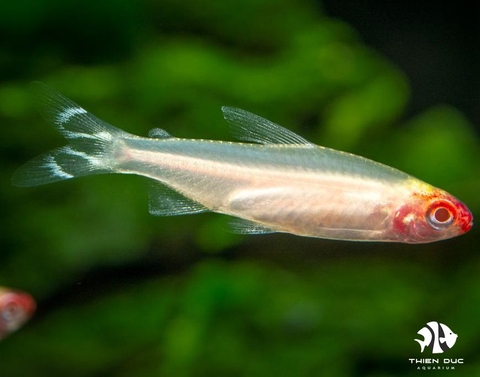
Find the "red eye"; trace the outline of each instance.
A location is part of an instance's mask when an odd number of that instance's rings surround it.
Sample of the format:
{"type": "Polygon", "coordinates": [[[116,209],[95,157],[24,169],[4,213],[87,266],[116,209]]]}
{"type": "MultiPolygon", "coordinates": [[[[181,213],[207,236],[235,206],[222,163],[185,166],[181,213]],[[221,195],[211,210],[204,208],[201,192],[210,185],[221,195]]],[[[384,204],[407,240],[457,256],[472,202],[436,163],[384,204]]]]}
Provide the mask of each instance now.
{"type": "Polygon", "coordinates": [[[452,218],[452,214],[446,208],[442,207],[438,208],[433,212],[433,215],[436,221],[443,223],[448,221],[452,218]]]}
{"type": "Polygon", "coordinates": [[[441,230],[447,228],[451,224],[455,218],[455,207],[450,202],[446,201],[437,201],[431,205],[427,212],[427,221],[434,229],[441,230]]]}

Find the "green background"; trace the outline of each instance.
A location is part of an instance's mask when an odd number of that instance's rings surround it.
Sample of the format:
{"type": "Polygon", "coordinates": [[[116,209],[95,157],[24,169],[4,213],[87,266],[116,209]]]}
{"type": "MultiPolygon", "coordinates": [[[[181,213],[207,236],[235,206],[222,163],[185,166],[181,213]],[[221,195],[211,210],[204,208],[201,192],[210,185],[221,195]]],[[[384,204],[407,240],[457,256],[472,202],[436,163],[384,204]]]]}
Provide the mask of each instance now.
{"type": "Polygon", "coordinates": [[[443,242],[421,245],[360,243],[301,238],[289,235],[238,236],[225,231],[228,219],[214,213],[166,218],[150,216],[147,209],[147,181],[141,177],[112,175],[91,177],[33,188],[16,188],[9,183],[14,170],[30,158],[65,142],[35,111],[28,88],[29,80],[46,82],[104,120],[134,134],[147,135],[150,128],[159,127],[178,137],[232,140],[219,108],[222,104],[243,108],[283,125],[318,144],[355,153],[394,166],[454,194],[467,204],[474,215],[480,213],[480,138],[466,116],[449,104],[437,104],[405,117],[411,92],[407,77],[400,68],[362,41],[361,32],[325,12],[320,4],[309,0],[153,1],[85,1],[29,0],[1,6],[0,87],[1,224],[0,285],[25,289],[38,300],[38,312],[28,325],[0,343],[0,376],[411,376],[419,374],[407,359],[433,356],[427,351],[421,355],[415,333],[431,320],[447,324],[459,336],[455,347],[439,357],[463,358],[466,362],[455,370],[435,374],[466,376],[480,375],[480,260],[478,253],[480,234],[475,226],[469,234],[443,242]]]}

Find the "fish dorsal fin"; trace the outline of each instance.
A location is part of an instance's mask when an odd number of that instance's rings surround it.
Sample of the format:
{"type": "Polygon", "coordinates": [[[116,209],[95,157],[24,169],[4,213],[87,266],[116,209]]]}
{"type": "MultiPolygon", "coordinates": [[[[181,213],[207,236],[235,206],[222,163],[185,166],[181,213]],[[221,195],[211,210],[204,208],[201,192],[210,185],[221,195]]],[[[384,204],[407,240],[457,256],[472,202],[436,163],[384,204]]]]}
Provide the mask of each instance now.
{"type": "Polygon", "coordinates": [[[153,128],[153,129],[149,131],[148,137],[153,138],[171,138],[172,136],[166,131],[160,128],[153,128]]]}
{"type": "Polygon", "coordinates": [[[233,233],[242,234],[266,234],[275,233],[276,231],[265,226],[261,224],[248,220],[237,218],[230,220],[230,229],[233,233]]]}
{"type": "Polygon", "coordinates": [[[155,216],[172,216],[199,213],[207,211],[209,210],[201,204],[194,201],[188,198],[169,187],[163,184],[154,183],[151,186],[149,194],[149,212],[155,216]]]}
{"type": "Polygon", "coordinates": [[[235,137],[236,137],[240,140],[264,144],[288,144],[313,146],[314,145],[302,137],[289,130],[266,119],[249,112],[241,109],[224,106],[222,108],[224,117],[230,124],[235,137]]]}

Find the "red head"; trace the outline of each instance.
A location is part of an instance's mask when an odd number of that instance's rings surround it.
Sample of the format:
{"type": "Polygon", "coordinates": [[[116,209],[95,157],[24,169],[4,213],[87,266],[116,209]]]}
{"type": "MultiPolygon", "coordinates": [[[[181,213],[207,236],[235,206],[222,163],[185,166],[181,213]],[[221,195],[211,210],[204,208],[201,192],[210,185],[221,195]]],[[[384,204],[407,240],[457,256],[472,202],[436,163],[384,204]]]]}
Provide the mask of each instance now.
{"type": "Polygon", "coordinates": [[[454,237],[465,233],[469,231],[473,224],[473,217],[467,206],[453,196],[439,189],[432,189],[426,193],[422,191],[421,193],[415,192],[407,203],[403,204],[395,213],[393,221],[393,231],[400,242],[415,243],[425,243],[454,237]]]}
{"type": "Polygon", "coordinates": [[[0,340],[10,333],[16,330],[20,327],[27,321],[28,321],[33,314],[36,308],[35,302],[29,294],[22,292],[0,287],[0,340]]]}

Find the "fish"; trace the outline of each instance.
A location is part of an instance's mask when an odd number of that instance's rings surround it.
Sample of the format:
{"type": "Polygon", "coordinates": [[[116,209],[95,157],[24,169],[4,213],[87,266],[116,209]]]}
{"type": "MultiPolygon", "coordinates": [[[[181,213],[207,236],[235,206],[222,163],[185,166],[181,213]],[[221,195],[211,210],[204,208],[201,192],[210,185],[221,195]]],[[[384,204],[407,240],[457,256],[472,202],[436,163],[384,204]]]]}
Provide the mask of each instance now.
{"type": "Polygon", "coordinates": [[[412,243],[426,243],[458,236],[469,231],[473,224],[473,216],[465,204],[452,195],[401,171],[363,157],[313,144],[295,133],[266,119],[241,109],[223,106],[222,113],[239,142],[178,138],[159,128],[153,128],[147,137],[136,136],[104,122],[66,97],[44,84],[36,82],[31,84],[41,115],[65,137],[69,143],[31,160],[17,170],[12,179],[13,185],[28,187],[94,174],[118,173],[144,176],[154,181],[149,197],[149,213],[158,216],[184,215],[209,211],[231,216],[235,219],[231,225],[234,232],[244,234],[288,233],[301,236],[340,240],[412,243]]]}
{"type": "Polygon", "coordinates": [[[0,286],[0,341],[8,335],[22,327],[33,315],[36,309],[36,304],[31,295],[25,292],[18,290],[0,286]]]}
{"type": "Polygon", "coordinates": [[[420,344],[422,354],[426,347],[431,347],[433,354],[442,353],[447,349],[451,349],[457,341],[458,335],[454,333],[449,327],[441,323],[434,321],[426,323],[428,324],[416,333],[422,335],[424,339],[423,340],[417,339],[413,339],[420,344]],[[440,329],[443,333],[443,336],[440,335],[440,329]]]}

